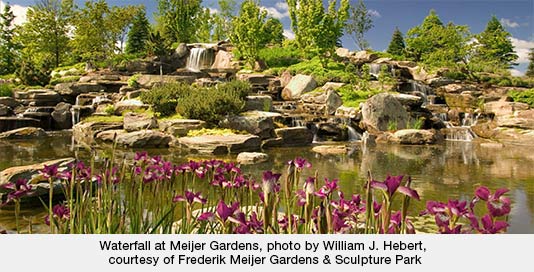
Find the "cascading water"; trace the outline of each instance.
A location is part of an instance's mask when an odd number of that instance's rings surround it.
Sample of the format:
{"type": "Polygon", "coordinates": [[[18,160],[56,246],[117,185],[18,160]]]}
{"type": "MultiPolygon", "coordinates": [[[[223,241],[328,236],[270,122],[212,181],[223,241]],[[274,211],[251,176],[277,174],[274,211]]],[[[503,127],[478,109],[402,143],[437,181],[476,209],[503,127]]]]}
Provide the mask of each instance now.
{"type": "Polygon", "coordinates": [[[200,48],[196,48],[196,47],[191,49],[186,66],[187,69],[191,71],[198,72],[199,72],[203,69],[205,69],[210,68],[213,63],[215,58],[214,53],[212,49],[200,48]]]}
{"type": "Polygon", "coordinates": [[[472,131],[471,126],[476,125],[476,121],[479,115],[471,115],[468,113],[466,113],[461,121],[461,126],[455,126],[450,122],[446,120],[448,120],[446,112],[434,115],[441,119],[446,126],[445,133],[445,140],[452,141],[471,142],[478,136],[472,131]]]}
{"type": "Polygon", "coordinates": [[[348,140],[349,142],[360,141],[362,139],[362,135],[361,134],[357,132],[355,128],[349,125],[347,126],[348,132],[348,140]]]}
{"type": "Polygon", "coordinates": [[[372,63],[370,64],[369,65],[369,73],[372,77],[373,76],[378,79],[379,75],[381,70],[382,64],[372,63]]]}

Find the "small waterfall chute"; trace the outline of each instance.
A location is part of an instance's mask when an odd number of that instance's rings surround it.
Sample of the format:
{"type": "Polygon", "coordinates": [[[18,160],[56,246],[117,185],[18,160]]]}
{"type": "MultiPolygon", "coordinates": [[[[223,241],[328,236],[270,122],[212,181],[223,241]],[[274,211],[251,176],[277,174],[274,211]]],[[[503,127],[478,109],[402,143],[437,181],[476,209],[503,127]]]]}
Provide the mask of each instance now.
{"type": "Polygon", "coordinates": [[[215,55],[213,50],[205,48],[196,47],[191,49],[187,62],[186,67],[189,71],[199,72],[203,69],[210,68],[213,63],[215,59],[215,55]]]}

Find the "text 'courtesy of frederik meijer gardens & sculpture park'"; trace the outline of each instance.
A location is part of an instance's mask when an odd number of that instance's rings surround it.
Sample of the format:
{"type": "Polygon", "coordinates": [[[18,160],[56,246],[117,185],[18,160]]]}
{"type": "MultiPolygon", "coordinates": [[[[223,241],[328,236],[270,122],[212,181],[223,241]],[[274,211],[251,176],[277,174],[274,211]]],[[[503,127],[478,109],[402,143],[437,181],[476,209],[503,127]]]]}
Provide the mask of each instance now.
{"type": "Polygon", "coordinates": [[[460,9],[456,2],[416,1],[309,0],[265,1],[204,0],[110,1],[36,0],[34,4],[14,0],[0,4],[0,232],[8,234],[399,234],[436,233],[459,234],[534,233],[534,47],[531,24],[521,19],[532,15],[531,3],[504,6],[500,1],[472,1],[460,9]]]}

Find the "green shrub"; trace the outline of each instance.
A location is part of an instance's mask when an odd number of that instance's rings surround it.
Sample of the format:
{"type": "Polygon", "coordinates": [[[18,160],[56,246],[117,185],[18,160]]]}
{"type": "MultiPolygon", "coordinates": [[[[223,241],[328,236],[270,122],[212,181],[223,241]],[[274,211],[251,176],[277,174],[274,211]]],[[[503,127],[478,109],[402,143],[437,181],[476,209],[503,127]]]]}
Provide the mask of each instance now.
{"type": "Polygon", "coordinates": [[[224,84],[220,84],[214,87],[208,88],[200,88],[179,99],[179,102],[176,108],[176,112],[187,118],[204,120],[210,125],[217,125],[226,115],[239,113],[243,110],[245,103],[245,98],[248,93],[244,90],[250,90],[250,85],[247,89],[243,83],[233,82],[224,84]]]}
{"type": "Polygon", "coordinates": [[[134,88],[139,88],[140,85],[138,81],[139,81],[141,74],[137,74],[139,73],[132,75],[128,80],[128,86],[134,88]]]}
{"type": "Polygon", "coordinates": [[[80,76],[64,76],[66,77],[53,78],[51,79],[50,84],[51,85],[56,85],[61,83],[65,83],[76,82],[80,79],[80,76]]]}
{"type": "Polygon", "coordinates": [[[15,74],[19,77],[23,84],[30,86],[46,86],[50,81],[50,71],[48,71],[46,67],[39,67],[35,66],[32,62],[26,61],[22,61],[15,74]]]}
{"type": "Polygon", "coordinates": [[[287,45],[285,46],[277,46],[264,48],[260,50],[259,54],[259,58],[265,61],[268,67],[272,68],[279,67],[287,67],[296,64],[300,61],[300,54],[299,50],[295,47],[291,45],[287,45]]]}
{"type": "Polygon", "coordinates": [[[509,96],[514,100],[512,101],[526,103],[532,108],[534,107],[534,89],[531,89],[527,90],[513,90],[508,92],[508,96],[509,96]]]}
{"type": "Polygon", "coordinates": [[[154,111],[158,113],[162,116],[168,116],[172,115],[176,113],[175,111],[179,98],[189,93],[194,93],[195,89],[189,85],[184,83],[168,83],[153,88],[153,89],[148,92],[143,92],[140,97],[140,100],[146,104],[152,105],[154,111]]]}
{"type": "Polygon", "coordinates": [[[371,97],[383,91],[380,90],[372,89],[362,90],[356,85],[349,84],[344,86],[337,90],[341,96],[344,106],[358,108],[360,103],[364,102],[371,97]]]}
{"type": "Polygon", "coordinates": [[[0,97],[6,97],[4,96],[12,97],[13,93],[12,87],[8,84],[5,84],[1,83],[0,86],[0,97]]]}
{"type": "Polygon", "coordinates": [[[325,68],[322,66],[320,58],[316,57],[315,58],[292,65],[287,69],[293,74],[304,74],[313,76],[320,86],[329,81],[337,82],[341,82],[348,83],[353,82],[356,76],[353,72],[350,72],[351,68],[350,67],[348,72],[346,66],[344,63],[333,61],[329,61],[325,68]]]}

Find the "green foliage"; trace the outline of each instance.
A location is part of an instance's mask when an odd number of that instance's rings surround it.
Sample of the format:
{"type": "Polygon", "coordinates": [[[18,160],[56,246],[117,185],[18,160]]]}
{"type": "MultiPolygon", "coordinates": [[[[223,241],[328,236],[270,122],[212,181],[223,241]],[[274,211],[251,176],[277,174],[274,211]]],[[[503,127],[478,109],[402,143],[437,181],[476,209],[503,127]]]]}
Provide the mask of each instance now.
{"type": "Polygon", "coordinates": [[[144,8],[140,8],[132,20],[132,25],[128,35],[125,52],[128,54],[146,54],[147,48],[147,41],[149,37],[150,29],[150,24],[146,16],[146,12],[144,8]]]}
{"type": "Polygon", "coordinates": [[[230,129],[223,129],[219,128],[211,129],[203,128],[199,130],[190,130],[187,135],[189,137],[193,137],[210,135],[225,136],[240,134],[240,133],[241,132],[230,129]]]}
{"type": "Polygon", "coordinates": [[[334,52],[339,40],[343,35],[343,30],[346,24],[349,14],[350,0],[341,0],[338,6],[338,0],[330,0],[326,12],[322,0],[287,0],[292,29],[295,34],[295,39],[299,49],[303,50],[307,56],[320,56],[323,64],[326,65],[326,60],[328,56],[333,56],[334,52]]]}
{"type": "Polygon", "coordinates": [[[398,129],[398,125],[397,120],[391,120],[388,122],[387,129],[389,131],[397,131],[398,129]]]}
{"type": "Polygon", "coordinates": [[[259,58],[265,61],[268,67],[274,68],[275,67],[287,67],[299,63],[300,59],[300,54],[299,50],[295,47],[291,45],[287,45],[283,46],[275,46],[262,48],[259,52],[259,58]]]}
{"type": "Polygon", "coordinates": [[[148,92],[143,92],[140,97],[140,100],[146,104],[152,105],[154,111],[161,114],[161,116],[169,116],[177,112],[175,110],[178,103],[178,99],[184,96],[188,93],[196,92],[196,90],[188,84],[182,83],[170,83],[168,84],[164,84],[153,88],[148,92]]]}
{"type": "Polygon", "coordinates": [[[14,26],[13,22],[15,17],[12,10],[10,5],[6,3],[4,10],[0,14],[0,75],[10,74],[15,71],[15,62],[17,45],[14,41],[14,26]]]}
{"type": "Polygon", "coordinates": [[[371,15],[367,9],[363,1],[359,0],[357,6],[351,6],[349,15],[346,27],[346,32],[353,39],[360,50],[365,50],[369,48],[369,43],[365,40],[364,35],[368,31],[374,26],[372,20],[371,15]]]}
{"type": "Polygon", "coordinates": [[[203,11],[201,4],[202,0],[191,0],[187,1],[181,0],[159,0],[158,7],[160,17],[159,21],[161,24],[162,33],[168,45],[175,43],[185,43],[196,42],[196,36],[201,20],[199,20],[203,11]]]}
{"type": "Polygon", "coordinates": [[[319,57],[315,57],[310,60],[301,62],[291,66],[287,69],[293,74],[304,74],[313,76],[320,86],[327,82],[331,81],[336,82],[340,82],[349,83],[354,81],[356,76],[353,72],[347,72],[345,64],[338,62],[334,61],[330,61],[324,66],[322,61],[319,57]]]}
{"type": "Polygon", "coordinates": [[[0,97],[11,97],[13,96],[13,92],[12,88],[9,84],[1,83],[0,86],[0,97]]]}
{"type": "Polygon", "coordinates": [[[109,115],[114,115],[115,111],[115,109],[114,105],[110,104],[111,105],[106,106],[104,110],[104,112],[108,114],[109,115]]]}
{"type": "Polygon", "coordinates": [[[168,49],[167,46],[164,41],[162,36],[159,31],[153,29],[153,30],[150,31],[147,42],[147,54],[150,56],[163,56],[167,53],[168,49]]]}
{"type": "Polygon", "coordinates": [[[407,127],[407,128],[414,129],[422,129],[425,121],[425,118],[423,117],[421,117],[415,120],[410,119],[408,122],[407,127]]]}
{"type": "Polygon", "coordinates": [[[236,4],[236,0],[218,0],[219,12],[213,15],[213,21],[214,25],[213,34],[213,40],[218,41],[226,40],[229,36],[229,33],[231,33],[233,16],[235,12],[236,4]]]}
{"type": "Polygon", "coordinates": [[[226,114],[237,114],[243,109],[246,96],[249,94],[251,87],[248,83],[239,81],[235,81],[221,84],[208,88],[197,88],[184,83],[175,83],[165,84],[154,88],[148,92],[143,93],[140,98],[145,103],[152,105],[154,111],[164,117],[177,113],[186,118],[198,119],[203,120],[212,125],[217,124],[226,114]]]}
{"type": "Polygon", "coordinates": [[[508,96],[512,98],[514,102],[518,102],[527,103],[532,108],[534,108],[534,89],[531,89],[527,90],[516,90],[510,91],[508,92],[508,96]]]}
{"type": "Polygon", "coordinates": [[[128,81],[128,86],[134,88],[139,88],[140,85],[138,81],[139,81],[141,74],[135,74],[129,78],[128,81]]]}
{"type": "Polygon", "coordinates": [[[263,44],[282,45],[283,42],[285,38],[283,34],[283,29],[284,27],[282,23],[279,19],[270,17],[266,21],[264,25],[264,34],[266,34],[262,37],[264,38],[263,44]]]}
{"type": "Polygon", "coordinates": [[[196,34],[196,40],[200,42],[211,42],[212,40],[212,32],[214,21],[213,23],[214,18],[209,8],[203,8],[199,13],[198,18],[199,22],[198,23],[196,34]]]}
{"type": "Polygon", "coordinates": [[[531,48],[529,54],[529,64],[526,72],[525,75],[529,77],[534,77],[534,48],[531,48]]]}
{"type": "Polygon", "coordinates": [[[514,51],[514,47],[510,39],[511,33],[507,32],[498,19],[493,15],[483,32],[476,36],[477,43],[474,59],[479,59],[483,61],[494,61],[499,65],[508,69],[519,58],[514,51]]]}
{"type": "Polygon", "coordinates": [[[343,105],[348,107],[352,107],[359,108],[360,103],[364,102],[372,96],[381,92],[380,90],[376,90],[372,89],[362,90],[358,85],[348,84],[337,90],[341,96],[343,101],[343,105]]]}
{"type": "Polygon", "coordinates": [[[49,84],[52,85],[56,85],[61,83],[65,83],[76,82],[80,79],[80,76],[79,76],[73,75],[75,76],[69,76],[59,77],[53,78],[51,79],[49,84]]]}
{"type": "Polygon", "coordinates": [[[112,123],[117,123],[125,121],[123,116],[107,115],[109,116],[96,115],[92,115],[88,117],[83,119],[84,122],[93,122],[112,123]]]}
{"type": "Polygon", "coordinates": [[[259,50],[265,46],[266,38],[263,38],[269,35],[266,31],[266,25],[267,12],[261,9],[257,2],[253,0],[245,0],[242,4],[238,16],[233,19],[232,24],[233,31],[231,33],[230,38],[237,50],[239,55],[253,68],[255,63],[259,57],[259,50]]]}
{"type": "Polygon", "coordinates": [[[49,84],[50,80],[50,72],[46,66],[42,66],[40,67],[29,61],[25,61],[23,60],[18,68],[16,72],[17,77],[22,81],[22,83],[28,86],[45,86],[49,84]]]}
{"type": "Polygon", "coordinates": [[[470,38],[467,26],[458,26],[451,23],[444,25],[439,18],[435,11],[431,10],[429,14],[424,20],[422,24],[413,28],[408,31],[406,41],[406,55],[415,61],[422,62],[432,67],[439,67],[454,66],[456,63],[465,61],[469,50],[467,42],[470,38]]]}
{"type": "Polygon", "coordinates": [[[397,28],[396,28],[392,36],[391,41],[386,52],[392,55],[399,56],[404,56],[405,50],[405,44],[402,32],[397,28]]]}
{"type": "Polygon", "coordinates": [[[37,65],[42,65],[46,62],[51,62],[53,67],[58,67],[66,62],[70,60],[70,42],[69,33],[74,13],[74,2],[71,0],[59,1],[61,0],[40,0],[33,6],[28,11],[26,15],[28,21],[22,25],[18,31],[18,41],[22,47],[21,53],[23,58],[29,58],[37,65]]]}

